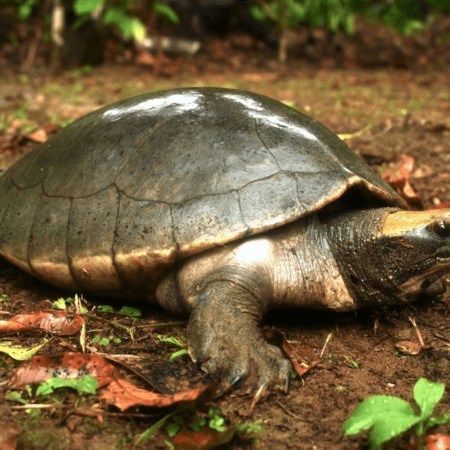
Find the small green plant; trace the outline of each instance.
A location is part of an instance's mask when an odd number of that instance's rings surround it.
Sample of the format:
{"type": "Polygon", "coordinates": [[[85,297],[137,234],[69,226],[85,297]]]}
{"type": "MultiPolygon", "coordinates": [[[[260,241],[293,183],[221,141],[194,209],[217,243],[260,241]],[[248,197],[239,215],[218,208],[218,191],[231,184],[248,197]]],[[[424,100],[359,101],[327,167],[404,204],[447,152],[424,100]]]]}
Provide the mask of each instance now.
{"type": "Polygon", "coordinates": [[[168,425],[167,424],[166,430],[169,436],[172,438],[179,432],[183,424],[183,418],[180,416],[173,416],[172,419],[173,422],[168,425]]]}
{"type": "MultiPolygon", "coordinates": [[[[27,397],[31,399],[42,396],[50,397],[55,407],[64,403],[54,396],[55,390],[61,388],[71,388],[77,390],[78,395],[95,395],[99,382],[94,376],[85,376],[77,379],[71,378],[51,378],[40,384],[37,388],[33,385],[29,385],[25,387],[27,393],[27,397]]],[[[5,396],[7,400],[19,403],[26,406],[29,403],[34,403],[33,401],[25,400],[20,392],[16,391],[12,391],[5,396]]],[[[27,408],[26,411],[30,418],[37,417],[40,415],[41,410],[39,409],[27,408]]],[[[42,403],[41,398],[38,402],[42,403]]]]}
{"type": "Polygon", "coordinates": [[[163,338],[162,335],[158,335],[158,339],[162,342],[166,342],[171,344],[182,348],[183,349],[176,352],[175,352],[169,356],[169,361],[171,361],[176,358],[183,355],[188,354],[188,350],[184,347],[187,347],[179,341],[174,337],[170,336],[172,337],[163,338]]]}
{"type": "Polygon", "coordinates": [[[348,389],[345,387],[341,385],[337,385],[335,386],[335,390],[336,390],[340,393],[348,392],[348,389]]]}
{"type": "Polygon", "coordinates": [[[225,420],[224,418],[220,416],[220,411],[216,409],[212,408],[210,408],[208,412],[208,415],[210,419],[208,423],[209,427],[221,433],[226,431],[228,429],[225,425],[225,420]]]}
{"type": "Polygon", "coordinates": [[[96,389],[99,383],[95,377],[88,375],[77,379],[71,378],[52,378],[47,380],[38,387],[36,391],[36,395],[48,395],[53,393],[55,389],[60,388],[68,387],[77,390],[79,395],[87,394],[96,395],[96,389]]]}
{"type": "Polygon", "coordinates": [[[10,300],[7,294],[2,294],[0,297],[0,303],[2,303],[6,304],[10,302],[10,300]]]}
{"type": "Polygon", "coordinates": [[[164,339],[162,335],[158,335],[158,339],[162,342],[170,343],[170,344],[184,348],[185,346],[179,341],[175,338],[176,337],[170,336],[165,338],[164,339]]]}
{"type": "MultiPolygon", "coordinates": [[[[236,432],[240,435],[253,440],[258,441],[257,434],[262,432],[262,426],[261,428],[262,418],[253,423],[241,423],[237,421],[230,427],[226,425],[226,421],[222,414],[223,414],[220,410],[210,407],[206,417],[203,415],[194,417],[187,426],[195,432],[198,432],[206,427],[207,427],[219,433],[232,432],[236,432]]],[[[172,418],[172,422],[166,426],[166,431],[172,439],[183,427],[184,423],[183,417],[175,414],[172,418]]]]}
{"type": "Polygon", "coordinates": [[[110,344],[112,340],[115,344],[119,344],[122,342],[121,339],[117,338],[112,339],[106,338],[95,337],[92,339],[92,343],[94,343],[99,342],[100,344],[105,346],[110,344]]]}
{"type": "Polygon", "coordinates": [[[379,449],[383,443],[401,434],[416,425],[415,430],[416,435],[421,438],[429,428],[447,422],[450,418],[450,414],[444,414],[438,418],[429,418],[433,411],[435,404],[440,401],[444,393],[445,385],[441,383],[434,383],[422,378],[416,382],[413,390],[414,398],[420,408],[421,413],[418,417],[409,403],[397,397],[385,395],[374,396],[366,399],[357,406],[351,417],[344,422],[342,429],[344,435],[356,434],[363,430],[371,429],[369,436],[369,443],[373,449],[379,449]]]}
{"type": "Polygon", "coordinates": [[[112,306],[108,305],[99,305],[98,308],[98,312],[109,313],[114,313],[114,308],[112,306]]]}
{"type": "Polygon", "coordinates": [[[263,423],[263,419],[259,419],[253,423],[240,423],[236,421],[235,424],[236,431],[241,435],[246,437],[258,443],[259,443],[260,439],[257,435],[258,433],[262,433],[262,429],[261,424],[263,423]]]}
{"type": "Polygon", "coordinates": [[[358,363],[344,355],[344,358],[347,360],[348,364],[349,365],[355,368],[359,368],[359,367],[358,363]]]}
{"type": "Polygon", "coordinates": [[[139,317],[142,315],[141,311],[135,308],[127,306],[124,306],[119,312],[119,314],[133,318],[139,317]]]}
{"type": "MultiPolygon", "coordinates": [[[[142,315],[141,311],[137,309],[132,307],[124,306],[119,312],[119,314],[133,318],[139,317],[142,315]]],[[[112,306],[108,305],[99,305],[98,308],[98,312],[107,313],[115,313],[114,309],[112,306]]]]}
{"type": "Polygon", "coordinates": [[[65,298],[59,298],[58,300],[52,303],[52,307],[53,309],[62,310],[66,310],[68,306],[70,306],[74,301],[74,299],[72,298],[63,299],[65,298]]]}

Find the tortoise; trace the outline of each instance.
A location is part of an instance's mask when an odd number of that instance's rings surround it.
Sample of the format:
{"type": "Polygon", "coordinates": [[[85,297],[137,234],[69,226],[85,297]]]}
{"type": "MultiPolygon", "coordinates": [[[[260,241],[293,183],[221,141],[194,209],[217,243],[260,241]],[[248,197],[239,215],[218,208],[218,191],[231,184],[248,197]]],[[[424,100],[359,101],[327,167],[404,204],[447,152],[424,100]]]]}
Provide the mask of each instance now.
{"type": "Polygon", "coordinates": [[[258,399],[276,385],[288,387],[291,365],[279,348],[265,341],[259,322],[268,310],[284,307],[302,307],[348,311],[356,308],[409,302],[422,292],[442,292],[442,279],[450,270],[450,210],[415,212],[406,210],[405,202],[331,131],[313,119],[271,98],[243,91],[215,88],[185,88],[147,94],[117,102],[80,118],[13,165],[0,179],[0,254],[26,272],[54,286],[102,296],[156,302],[173,314],[191,314],[187,331],[191,358],[221,383],[222,391],[232,386],[255,392],[258,399]]]}

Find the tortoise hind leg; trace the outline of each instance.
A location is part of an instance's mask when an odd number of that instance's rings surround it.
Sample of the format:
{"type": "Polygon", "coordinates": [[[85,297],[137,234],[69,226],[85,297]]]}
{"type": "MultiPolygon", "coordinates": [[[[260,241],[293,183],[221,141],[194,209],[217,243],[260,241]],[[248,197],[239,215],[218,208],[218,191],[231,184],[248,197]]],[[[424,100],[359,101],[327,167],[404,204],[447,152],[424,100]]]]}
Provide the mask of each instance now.
{"type": "Polygon", "coordinates": [[[261,317],[259,310],[259,303],[253,295],[246,289],[231,281],[214,281],[202,288],[195,296],[194,300],[195,306],[188,327],[189,352],[193,360],[199,363],[202,369],[211,374],[215,378],[221,381],[221,386],[223,391],[234,385],[239,384],[240,389],[245,389],[249,392],[256,391],[255,402],[276,385],[281,385],[287,389],[289,384],[291,365],[284,355],[281,349],[266,342],[259,324],[261,317]]]}

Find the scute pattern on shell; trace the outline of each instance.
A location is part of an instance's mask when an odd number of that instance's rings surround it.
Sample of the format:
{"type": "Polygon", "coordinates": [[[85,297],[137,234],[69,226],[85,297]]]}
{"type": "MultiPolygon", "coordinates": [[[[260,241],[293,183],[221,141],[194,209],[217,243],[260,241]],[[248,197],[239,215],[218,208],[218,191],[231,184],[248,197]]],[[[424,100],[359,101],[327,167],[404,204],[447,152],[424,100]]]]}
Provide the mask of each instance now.
{"type": "Polygon", "coordinates": [[[360,184],[388,204],[403,206],[402,200],[332,132],[314,120],[279,102],[257,94],[216,88],[191,88],[148,94],[115,103],[77,120],[51,140],[36,149],[17,163],[0,178],[0,253],[23,269],[44,280],[62,287],[120,296],[132,291],[146,293],[151,291],[160,274],[177,261],[208,248],[283,225],[319,209],[340,196],[352,185],[360,184]]]}

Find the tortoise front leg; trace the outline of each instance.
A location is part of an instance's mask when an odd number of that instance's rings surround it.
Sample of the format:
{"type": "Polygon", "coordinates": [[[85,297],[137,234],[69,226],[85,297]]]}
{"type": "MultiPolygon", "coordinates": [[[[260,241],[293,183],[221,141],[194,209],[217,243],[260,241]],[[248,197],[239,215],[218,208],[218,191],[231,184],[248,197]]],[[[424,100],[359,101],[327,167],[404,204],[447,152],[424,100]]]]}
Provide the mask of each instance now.
{"type": "Polygon", "coordinates": [[[221,382],[221,386],[223,391],[237,384],[248,392],[256,391],[255,402],[264,396],[266,392],[277,385],[281,385],[287,390],[289,386],[291,367],[291,363],[284,355],[281,349],[268,343],[264,338],[262,330],[259,325],[262,315],[260,311],[260,304],[255,297],[246,289],[231,281],[214,281],[203,287],[195,296],[194,301],[195,305],[188,326],[189,352],[193,360],[199,364],[202,369],[221,382]]]}

